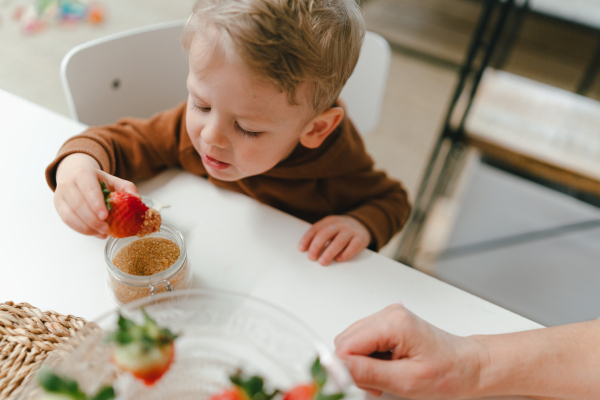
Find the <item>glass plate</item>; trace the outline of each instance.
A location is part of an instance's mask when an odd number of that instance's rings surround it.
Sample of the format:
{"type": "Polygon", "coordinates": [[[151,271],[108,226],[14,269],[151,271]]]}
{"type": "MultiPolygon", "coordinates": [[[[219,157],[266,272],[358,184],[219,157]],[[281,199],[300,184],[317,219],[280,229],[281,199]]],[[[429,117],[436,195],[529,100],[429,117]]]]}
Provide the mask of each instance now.
{"type": "MultiPolygon", "coordinates": [[[[347,399],[363,398],[357,391],[351,390],[352,380],[343,365],[305,324],[287,312],[269,303],[253,297],[232,292],[202,289],[192,289],[165,293],[128,304],[121,311],[124,316],[141,324],[142,314],[139,308],[144,307],[160,326],[165,326],[181,336],[176,340],[175,360],[170,369],[155,385],[148,387],[128,374],[120,372],[110,361],[110,347],[102,340],[107,331],[115,330],[118,314],[116,310],[101,317],[80,335],[75,337],[52,353],[44,363],[60,374],[64,374],[76,380],[84,391],[92,394],[105,384],[113,384],[119,399],[206,399],[231,385],[228,377],[241,367],[245,373],[264,377],[267,388],[290,389],[294,384],[311,382],[310,367],[317,355],[328,371],[329,377],[325,393],[347,392],[347,399]]],[[[22,399],[38,399],[39,389],[33,380],[22,394],[22,399]]]]}

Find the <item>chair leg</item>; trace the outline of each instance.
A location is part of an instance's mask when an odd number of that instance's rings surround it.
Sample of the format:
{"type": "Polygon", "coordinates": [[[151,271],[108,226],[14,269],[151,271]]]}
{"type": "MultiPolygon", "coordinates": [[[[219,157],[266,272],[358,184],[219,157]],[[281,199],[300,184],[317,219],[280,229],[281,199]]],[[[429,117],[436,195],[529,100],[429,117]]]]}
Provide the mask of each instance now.
{"type": "Polygon", "coordinates": [[[510,27],[507,28],[508,32],[504,40],[500,41],[503,42],[498,46],[497,55],[491,64],[494,69],[503,69],[510,54],[511,53],[517,38],[524,18],[528,9],[529,0],[525,0],[523,4],[515,7],[515,9],[510,22],[506,24],[510,27]]]}
{"type": "Polygon", "coordinates": [[[413,212],[407,225],[394,259],[410,266],[413,262],[417,245],[420,238],[425,220],[436,198],[441,192],[441,188],[445,186],[448,177],[453,175],[449,168],[455,155],[457,142],[464,137],[463,130],[464,124],[474,96],[482,75],[489,62],[500,35],[504,27],[508,13],[514,5],[514,0],[486,0],[473,36],[465,62],[461,68],[457,85],[446,118],[443,130],[437,141],[427,166],[413,206],[413,212]],[[467,107],[463,115],[458,129],[452,129],[451,120],[458,100],[465,89],[467,82],[471,76],[474,81],[470,94],[467,107]],[[442,168],[437,177],[433,178],[433,173],[438,161],[443,144],[447,140],[451,141],[451,146],[443,162],[442,168]],[[474,65],[477,56],[482,49],[484,52],[480,66],[475,70],[474,65]],[[494,24],[491,24],[491,18],[497,5],[500,7],[499,15],[494,24]],[[486,31],[489,31],[489,40],[485,41],[486,31]],[[431,192],[430,196],[426,196],[427,192],[431,192]]]}

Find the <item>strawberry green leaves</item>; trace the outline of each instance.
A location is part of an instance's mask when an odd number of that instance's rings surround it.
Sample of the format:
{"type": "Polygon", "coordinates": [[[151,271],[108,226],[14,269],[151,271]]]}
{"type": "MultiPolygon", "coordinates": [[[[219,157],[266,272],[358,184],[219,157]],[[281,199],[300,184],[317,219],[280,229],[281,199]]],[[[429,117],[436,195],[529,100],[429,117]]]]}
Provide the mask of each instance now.
{"type": "Polygon", "coordinates": [[[133,321],[124,317],[119,313],[118,326],[118,330],[107,336],[106,341],[115,343],[118,345],[124,346],[133,343],[141,344],[142,348],[149,350],[153,348],[168,345],[176,339],[178,335],[173,333],[167,328],[160,328],[154,320],[149,316],[143,307],[141,310],[144,316],[144,321],[143,325],[138,325],[133,321]]]}
{"type": "Polygon", "coordinates": [[[95,395],[90,397],[83,392],[76,381],[68,378],[59,376],[51,371],[43,368],[38,375],[38,383],[44,390],[47,394],[51,394],[54,399],[85,400],[111,400],[115,398],[115,393],[112,386],[105,386],[98,391],[95,395]]]}
{"type": "Polygon", "coordinates": [[[249,378],[245,378],[239,370],[235,375],[230,376],[230,381],[244,393],[248,400],[270,400],[279,393],[278,389],[269,394],[264,389],[264,378],[257,376],[253,376],[249,378]]]}
{"type": "Polygon", "coordinates": [[[131,372],[133,376],[141,380],[148,386],[152,385],[166,373],[174,359],[174,341],[178,336],[166,328],[160,328],[142,307],[144,318],[143,324],[139,325],[119,314],[118,329],[106,337],[106,342],[113,343],[112,354],[112,360],[121,370],[131,372]]]}
{"type": "Polygon", "coordinates": [[[322,390],[327,380],[327,371],[322,365],[318,356],[311,367],[311,373],[314,384],[318,387],[317,392],[314,397],[314,400],[338,400],[342,399],[346,395],[343,393],[338,393],[327,395],[323,394],[322,390]]]}
{"type": "Polygon", "coordinates": [[[102,180],[100,183],[102,192],[104,197],[104,200],[108,210],[110,211],[112,207],[111,204],[110,200],[109,202],[110,191],[107,187],[105,183],[102,180]]]}

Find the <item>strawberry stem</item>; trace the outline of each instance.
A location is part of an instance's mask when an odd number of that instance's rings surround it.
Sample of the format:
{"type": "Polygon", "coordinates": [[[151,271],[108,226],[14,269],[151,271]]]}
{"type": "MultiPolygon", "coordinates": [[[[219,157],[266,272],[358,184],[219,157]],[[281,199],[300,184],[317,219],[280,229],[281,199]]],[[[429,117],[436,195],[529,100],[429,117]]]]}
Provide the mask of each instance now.
{"type": "Polygon", "coordinates": [[[270,400],[278,394],[280,390],[274,390],[271,394],[267,393],[264,389],[264,381],[262,377],[258,376],[252,376],[248,378],[245,378],[240,370],[238,370],[235,375],[230,376],[230,380],[232,383],[243,391],[249,400],[270,400]]]}
{"type": "Polygon", "coordinates": [[[107,188],[106,184],[102,181],[100,181],[100,183],[102,191],[104,197],[104,201],[107,207],[108,211],[110,211],[112,206],[111,205],[109,198],[109,197],[111,193],[109,189],[107,188]]]}
{"type": "Polygon", "coordinates": [[[107,336],[106,341],[115,343],[119,346],[125,346],[134,342],[140,343],[145,350],[148,351],[153,348],[168,345],[176,339],[178,335],[173,333],[167,328],[160,328],[154,320],[149,316],[144,308],[140,308],[144,316],[144,321],[143,325],[138,325],[133,321],[124,317],[119,312],[118,329],[114,332],[107,336]]]}

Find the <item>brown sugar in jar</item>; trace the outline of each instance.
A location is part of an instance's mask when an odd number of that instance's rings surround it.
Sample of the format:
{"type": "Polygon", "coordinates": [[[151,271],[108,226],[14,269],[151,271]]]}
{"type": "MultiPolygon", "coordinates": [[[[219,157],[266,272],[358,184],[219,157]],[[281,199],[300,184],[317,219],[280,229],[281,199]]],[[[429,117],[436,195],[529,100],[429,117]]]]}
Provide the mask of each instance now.
{"type": "Polygon", "coordinates": [[[141,298],[168,291],[190,288],[192,279],[191,271],[188,265],[184,239],[180,232],[167,224],[163,224],[160,231],[143,238],[132,237],[120,239],[109,238],[105,250],[105,257],[108,273],[107,288],[114,302],[119,306],[141,298]]]}
{"type": "Polygon", "coordinates": [[[130,275],[143,276],[148,276],[156,274],[165,270],[175,263],[180,254],[180,250],[178,246],[170,240],[162,238],[144,238],[132,242],[118,252],[112,260],[114,265],[120,270],[130,275]]]}

